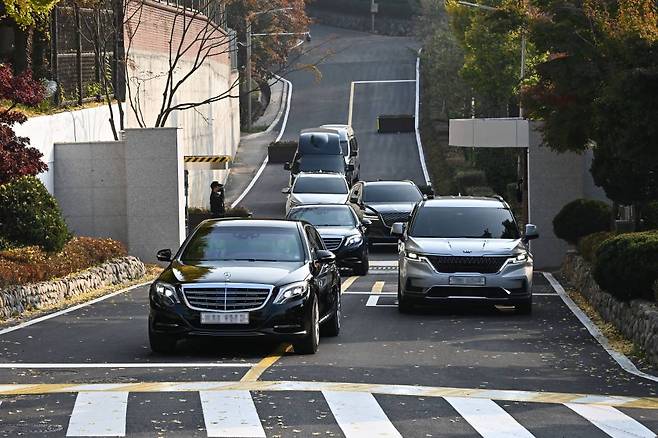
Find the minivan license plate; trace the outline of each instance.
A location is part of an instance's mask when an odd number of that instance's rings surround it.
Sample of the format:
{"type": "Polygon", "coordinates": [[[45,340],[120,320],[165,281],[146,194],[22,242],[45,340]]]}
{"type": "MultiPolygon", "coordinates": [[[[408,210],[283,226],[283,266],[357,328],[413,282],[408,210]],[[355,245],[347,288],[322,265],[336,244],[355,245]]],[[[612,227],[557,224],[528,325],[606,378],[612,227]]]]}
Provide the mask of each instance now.
{"type": "Polygon", "coordinates": [[[249,324],[249,313],[201,313],[201,324],[249,324]]]}
{"type": "Polygon", "coordinates": [[[480,286],[485,286],[485,277],[481,276],[449,276],[449,285],[459,285],[480,286]]]}

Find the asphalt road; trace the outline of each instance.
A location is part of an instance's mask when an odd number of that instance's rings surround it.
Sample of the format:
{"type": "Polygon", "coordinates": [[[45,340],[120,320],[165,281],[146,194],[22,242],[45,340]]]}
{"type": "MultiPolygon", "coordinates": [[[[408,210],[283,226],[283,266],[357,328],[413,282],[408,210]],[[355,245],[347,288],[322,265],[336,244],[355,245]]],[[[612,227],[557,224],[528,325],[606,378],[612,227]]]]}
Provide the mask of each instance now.
{"type": "MultiPolygon", "coordinates": [[[[393,248],[381,247],[374,258],[380,262],[365,278],[343,277],[343,327],[339,338],[323,338],[318,354],[311,356],[288,355],[260,362],[278,346],[268,343],[184,342],[177,355],[165,356],[150,353],[147,340],[147,288],[142,286],[85,307],[12,331],[0,331],[0,395],[0,436],[293,436],[402,437],[453,436],[624,437],[653,436],[658,430],[657,382],[625,372],[587,331],[540,272],[534,278],[535,307],[532,316],[516,315],[508,309],[450,307],[401,316],[395,307],[396,277],[393,248]]],[[[348,120],[351,81],[414,80],[416,43],[411,39],[382,37],[316,26],[313,33],[317,56],[330,48],[335,54],[320,66],[321,82],[303,70],[289,77],[295,86],[285,138],[294,138],[301,128],[348,120]]],[[[363,179],[406,178],[424,182],[414,135],[376,135],[375,118],[380,113],[414,112],[414,82],[368,82],[355,85],[352,120],[361,145],[363,179]]],[[[268,167],[243,202],[259,216],[279,217],[284,213],[281,189],[288,179],[280,164],[268,167]]]]}

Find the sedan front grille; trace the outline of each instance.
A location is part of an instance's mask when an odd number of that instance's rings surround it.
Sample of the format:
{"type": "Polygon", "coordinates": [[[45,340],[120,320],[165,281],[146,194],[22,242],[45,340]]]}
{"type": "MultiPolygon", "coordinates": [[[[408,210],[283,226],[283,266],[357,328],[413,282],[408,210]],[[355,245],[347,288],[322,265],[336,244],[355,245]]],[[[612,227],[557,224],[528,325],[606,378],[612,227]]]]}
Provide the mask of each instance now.
{"type": "Polygon", "coordinates": [[[444,273],[497,273],[509,257],[493,257],[471,256],[427,256],[428,259],[434,267],[436,271],[444,273]]]}
{"type": "Polygon", "coordinates": [[[184,285],[182,289],[184,297],[189,307],[196,310],[223,311],[250,311],[257,310],[265,306],[273,288],[271,285],[251,284],[227,283],[220,283],[218,284],[192,284],[184,285]]]}
{"type": "Polygon", "coordinates": [[[341,246],[343,239],[340,237],[323,237],[322,239],[327,249],[328,250],[332,251],[336,250],[341,246]]]}
{"type": "Polygon", "coordinates": [[[393,224],[397,222],[408,222],[410,214],[409,212],[389,212],[385,213],[380,213],[385,225],[391,228],[393,224]]]}

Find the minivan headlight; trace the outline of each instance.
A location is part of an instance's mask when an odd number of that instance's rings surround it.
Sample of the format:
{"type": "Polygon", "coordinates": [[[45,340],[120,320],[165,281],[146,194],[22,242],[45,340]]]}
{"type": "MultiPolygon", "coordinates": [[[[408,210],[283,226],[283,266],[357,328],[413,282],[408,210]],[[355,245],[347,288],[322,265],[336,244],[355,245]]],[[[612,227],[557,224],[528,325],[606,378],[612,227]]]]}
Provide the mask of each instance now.
{"type": "Polygon", "coordinates": [[[178,300],[175,287],[170,284],[162,282],[156,282],[153,287],[153,291],[156,299],[160,304],[168,306],[172,306],[179,302],[178,300]]]}
{"type": "Polygon", "coordinates": [[[419,260],[420,258],[419,254],[411,251],[405,251],[405,257],[412,260],[419,260]]]}
{"type": "Polygon", "coordinates": [[[276,304],[282,304],[290,300],[304,297],[308,294],[309,290],[308,283],[305,281],[290,284],[282,287],[281,288],[274,302],[276,304]]]}
{"type": "Polygon", "coordinates": [[[511,263],[516,264],[525,263],[528,259],[529,257],[527,252],[522,252],[511,258],[511,263]]]}

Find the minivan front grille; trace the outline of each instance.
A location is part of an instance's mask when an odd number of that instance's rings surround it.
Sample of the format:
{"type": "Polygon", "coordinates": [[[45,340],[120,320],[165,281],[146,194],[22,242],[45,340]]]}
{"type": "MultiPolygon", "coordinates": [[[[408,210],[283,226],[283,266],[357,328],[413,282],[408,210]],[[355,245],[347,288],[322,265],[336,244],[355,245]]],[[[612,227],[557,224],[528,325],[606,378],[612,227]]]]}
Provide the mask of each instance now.
{"type": "Polygon", "coordinates": [[[496,273],[502,268],[508,257],[465,256],[464,256],[428,256],[427,258],[434,267],[436,271],[444,273],[496,273]]]}
{"type": "Polygon", "coordinates": [[[342,237],[323,237],[322,239],[327,249],[328,250],[333,251],[337,249],[341,246],[342,242],[342,237]]]}
{"type": "Polygon", "coordinates": [[[273,287],[268,285],[254,284],[224,283],[217,284],[189,284],[182,287],[184,297],[189,307],[196,310],[223,311],[248,311],[257,310],[265,306],[272,291],[273,287]]]}

